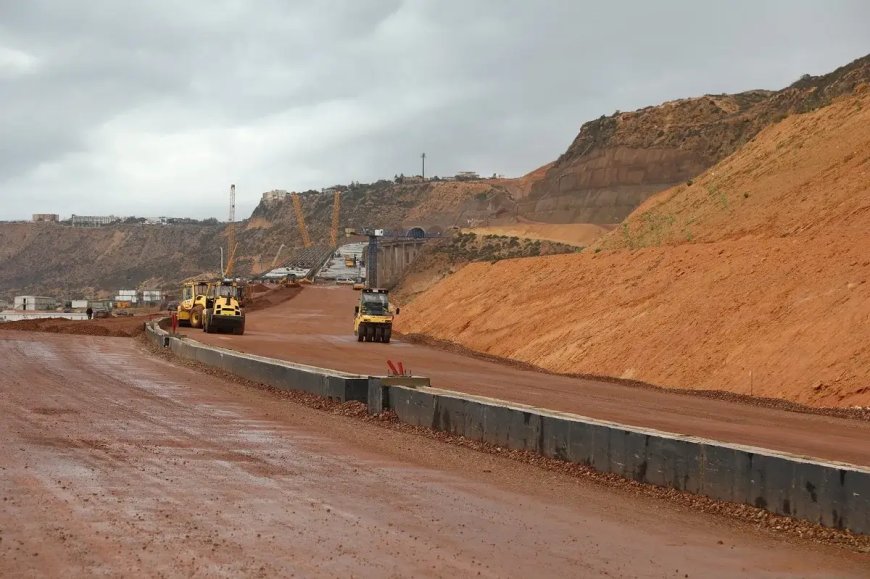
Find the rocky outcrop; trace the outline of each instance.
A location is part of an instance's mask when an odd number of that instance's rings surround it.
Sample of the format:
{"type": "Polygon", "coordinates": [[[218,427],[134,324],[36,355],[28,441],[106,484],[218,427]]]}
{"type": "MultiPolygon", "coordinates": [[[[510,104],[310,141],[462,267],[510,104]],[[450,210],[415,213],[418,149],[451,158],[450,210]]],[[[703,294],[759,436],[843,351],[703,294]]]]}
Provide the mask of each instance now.
{"type": "Polygon", "coordinates": [[[790,114],[807,112],[828,104],[836,97],[853,91],[858,84],[870,81],[870,55],[822,76],[806,76],[787,88],[774,92],[757,90],[731,95],[711,95],[674,101],[628,113],[619,112],[584,124],[571,146],[533,186],[529,197],[519,202],[519,215],[530,219],[558,223],[578,222],[599,223],[618,223],[650,195],[692,178],[732,153],[766,127],[790,114]]]}

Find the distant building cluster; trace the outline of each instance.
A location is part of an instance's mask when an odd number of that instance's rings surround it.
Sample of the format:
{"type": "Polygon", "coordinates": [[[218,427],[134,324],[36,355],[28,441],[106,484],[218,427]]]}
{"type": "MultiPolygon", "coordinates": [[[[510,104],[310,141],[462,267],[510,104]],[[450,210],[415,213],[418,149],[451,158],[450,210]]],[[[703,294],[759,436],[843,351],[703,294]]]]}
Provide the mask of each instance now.
{"type": "Polygon", "coordinates": [[[158,217],[145,217],[143,223],[147,225],[165,225],[171,223],[171,218],[163,216],[158,217]]]}
{"type": "Polygon", "coordinates": [[[421,175],[415,175],[407,176],[403,174],[395,176],[394,181],[400,184],[414,184],[423,183],[429,181],[441,182],[444,181],[450,182],[457,181],[465,181],[480,180],[481,178],[477,172],[471,171],[461,171],[452,176],[440,177],[436,176],[425,178],[421,175]]]}
{"type": "Polygon", "coordinates": [[[71,225],[74,227],[99,227],[116,223],[122,219],[113,215],[103,216],[82,216],[73,214],[71,218],[71,225]]]}
{"type": "Polygon", "coordinates": [[[93,311],[102,310],[108,311],[117,308],[121,309],[140,306],[154,306],[162,304],[169,296],[160,290],[118,290],[112,298],[107,300],[101,300],[75,299],[66,301],[53,297],[30,295],[22,295],[14,297],[12,309],[4,312],[6,316],[1,321],[8,321],[14,319],[25,319],[20,317],[8,317],[12,313],[21,312],[23,316],[28,312],[61,312],[65,313],[78,312],[83,312],[90,307],[93,311]]]}
{"type": "Polygon", "coordinates": [[[144,305],[153,305],[160,304],[164,297],[164,293],[159,290],[118,290],[117,294],[113,297],[113,306],[117,308],[125,308],[141,304],[144,305]]]}
{"type": "Polygon", "coordinates": [[[32,216],[32,222],[51,222],[55,223],[59,222],[59,214],[39,213],[33,213],[32,216]]]}
{"type": "Polygon", "coordinates": [[[0,301],[0,323],[12,321],[49,318],[86,319],[91,315],[95,317],[103,317],[113,315],[111,310],[145,306],[155,306],[162,305],[169,296],[160,290],[119,290],[112,299],[78,299],[66,300],[43,296],[29,295],[14,296],[12,309],[7,309],[10,304],[0,301]]]}

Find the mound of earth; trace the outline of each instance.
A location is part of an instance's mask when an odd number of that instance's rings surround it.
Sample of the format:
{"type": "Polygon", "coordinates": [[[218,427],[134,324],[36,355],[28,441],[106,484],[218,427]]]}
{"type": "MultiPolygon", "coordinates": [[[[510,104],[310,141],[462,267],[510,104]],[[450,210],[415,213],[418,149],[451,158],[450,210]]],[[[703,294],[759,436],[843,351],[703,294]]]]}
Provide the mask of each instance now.
{"type": "Polygon", "coordinates": [[[84,320],[71,320],[63,318],[51,318],[8,322],[0,324],[0,330],[46,332],[51,333],[117,337],[134,337],[144,332],[144,325],[146,321],[161,316],[158,314],[145,316],[134,316],[102,319],[84,320]]]}
{"type": "Polygon", "coordinates": [[[559,373],[603,375],[686,389],[720,390],[790,400],[813,406],[870,406],[870,118],[870,89],[862,85],[851,95],[813,112],[792,116],[758,134],[751,142],[688,185],[674,188],[652,199],[592,248],[580,254],[469,264],[405,306],[396,329],[450,341],[480,352],[523,361],[559,373]]]}
{"type": "Polygon", "coordinates": [[[303,290],[302,286],[290,287],[277,286],[272,289],[265,285],[259,284],[266,291],[255,292],[253,299],[245,308],[246,312],[256,311],[268,308],[294,298],[303,290]]]}

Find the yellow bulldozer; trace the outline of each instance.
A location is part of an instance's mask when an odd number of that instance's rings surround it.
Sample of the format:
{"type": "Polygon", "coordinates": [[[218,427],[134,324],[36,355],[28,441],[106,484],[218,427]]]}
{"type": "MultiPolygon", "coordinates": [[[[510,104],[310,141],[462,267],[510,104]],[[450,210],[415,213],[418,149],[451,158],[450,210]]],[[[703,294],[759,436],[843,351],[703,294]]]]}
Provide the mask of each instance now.
{"type": "Polygon", "coordinates": [[[237,335],[244,335],[245,323],[245,315],[242,307],[245,297],[245,286],[229,280],[205,281],[200,280],[186,283],[182,290],[182,300],[177,307],[177,316],[180,325],[201,328],[207,333],[222,332],[230,332],[237,335]]]}

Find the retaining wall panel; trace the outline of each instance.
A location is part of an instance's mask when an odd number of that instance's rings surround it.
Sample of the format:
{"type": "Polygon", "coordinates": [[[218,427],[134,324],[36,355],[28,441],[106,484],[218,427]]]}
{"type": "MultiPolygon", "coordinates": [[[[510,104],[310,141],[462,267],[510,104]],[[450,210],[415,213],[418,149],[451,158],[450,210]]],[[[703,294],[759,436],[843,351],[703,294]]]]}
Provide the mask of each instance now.
{"type": "Polygon", "coordinates": [[[648,467],[647,450],[649,436],[644,433],[640,433],[627,430],[621,430],[621,442],[623,451],[622,462],[622,475],[628,478],[641,482],[646,480],[646,471],[648,467]]]}
{"type": "MultiPolygon", "coordinates": [[[[836,497],[827,496],[827,490],[833,490],[836,494],[840,494],[838,481],[828,480],[827,473],[828,469],[820,465],[808,463],[799,463],[791,467],[793,494],[790,498],[790,509],[796,516],[824,524],[828,526],[835,526],[835,517],[833,512],[838,501],[836,497]]],[[[834,472],[836,480],[838,470],[834,472]]]]}
{"type": "Polygon", "coordinates": [[[611,429],[598,425],[594,425],[593,428],[591,466],[595,469],[604,472],[612,472],[611,467],[612,462],[611,457],[611,429]]]}
{"type": "Polygon", "coordinates": [[[687,490],[691,485],[693,481],[698,481],[697,470],[699,466],[696,457],[691,456],[689,445],[684,441],[647,435],[645,482],[659,486],[675,488],[679,490],[687,490]]]}
{"type": "Polygon", "coordinates": [[[510,425],[511,419],[512,409],[505,407],[492,405],[485,408],[483,414],[485,425],[482,440],[490,444],[507,448],[510,448],[509,444],[511,431],[510,425]]]}
{"type": "Polygon", "coordinates": [[[257,361],[249,359],[220,356],[219,358],[222,369],[252,381],[260,382],[271,386],[275,386],[281,382],[275,378],[280,374],[281,366],[273,366],[269,369],[257,361]]]}
{"type": "Polygon", "coordinates": [[[404,388],[392,387],[389,394],[390,406],[396,413],[400,420],[412,425],[433,428],[435,421],[435,396],[404,388]]]}
{"type": "Polygon", "coordinates": [[[339,377],[325,376],[321,378],[321,385],[324,392],[323,396],[336,400],[342,401],[346,401],[347,391],[345,380],[339,377]]]}
{"type": "Polygon", "coordinates": [[[389,403],[388,394],[389,390],[382,385],[380,379],[370,376],[366,382],[366,400],[369,414],[374,415],[382,413],[385,409],[389,407],[389,403]]]}
{"type": "Polygon", "coordinates": [[[593,466],[596,444],[596,438],[597,426],[577,421],[572,421],[569,434],[568,453],[568,460],[589,466],[593,466]]]}
{"type": "Polygon", "coordinates": [[[570,460],[569,455],[572,427],[575,422],[558,417],[543,416],[541,422],[541,453],[548,457],[566,461],[570,460]]]}
{"type": "Polygon", "coordinates": [[[870,534],[870,473],[851,471],[839,471],[835,477],[842,489],[841,493],[842,499],[841,507],[838,511],[838,515],[844,522],[845,527],[855,532],[866,534],[870,534]]]}
{"type": "MultiPolygon", "coordinates": [[[[753,454],[750,456],[749,469],[749,475],[748,480],[750,481],[749,496],[744,498],[743,502],[762,508],[766,508],[767,504],[767,498],[768,480],[769,476],[775,472],[775,465],[768,464],[764,456],[753,454]]],[[[740,454],[735,451],[735,458],[739,458],[740,454]]]]}
{"type": "Polygon", "coordinates": [[[749,502],[749,493],[737,493],[734,487],[734,476],[749,477],[748,464],[742,473],[738,473],[734,470],[738,467],[734,449],[708,445],[703,445],[703,451],[701,471],[701,492],[713,498],[744,503],[749,502]]]}
{"type": "MultiPolygon", "coordinates": [[[[829,469],[823,468],[820,477],[823,486],[817,496],[820,515],[819,522],[824,525],[836,528],[843,528],[846,521],[844,515],[848,512],[857,512],[850,504],[849,498],[846,494],[844,482],[846,471],[842,469],[829,469]]],[[[795,492],[801,492],[800,482],[803,470],[802,466],[794,469],[794,482],[795,492]]],[[[855,516],[855,523],[858,523],[859,517],[855,516]]]]}
{"type": "Polygon", "coordinates": [[[449,397],[437,396],[434,399],[434,417],[433,428],[452,434],[462,433],[466,425],[466,409],[467,401],[461,399],[449,397]]]}
{"type": "Polygon", "coordinates": [[[759,489],[758,495],[755,499],[755,504],[778,514],[790,515],[796,498],[794,485],[795,481],[795,469],[796,463],[776,457],[755,454],[753,464],[757,470],[765,472],[765,485],[763,489],[759,489]]]}
{"type": "Polygon", "coordinates": [[[345,381],[345,401],[355,401],[367,403],[368,399],[368,378],[348,378],[343,381],[345,381]]]}
{"type": "Polygon", "coordinates": [[[506,443],[506,446],[520,450],[540,452],[540,444],[542,425],[542,416],[538,414],[522,410],[514,410],[509,417],[509,439],[506,443]]]}
{"type": "Polygon", "coordinates": [[[626,476],[625,469],[625,452],[626,454],[624,431],[617,429],[607,428],[608,447],[607,460],[603,469],[608,472],[626,476]]]}
{"type": "Polygon", "coordinates": [[[470,399],[464,406],[465,415],[464,420],[464,429],[462,434],[468,438],[479,441],[485,440],[486,419],[485,412],[487,405],[470,399]]]}
{"type": "Polygon", "coordinates": [[[704,450],[703,446],[693,442],[684,440],[676,440],[677,448],[683,448],[681,455],[685,459],[684,467],[679,463],[679,459],[675,459],[675,463],[671,472],[672,480],[680,480],[680,486],[676,488],[699,494],[703,493],[704,479],[704,450]]]}

